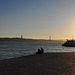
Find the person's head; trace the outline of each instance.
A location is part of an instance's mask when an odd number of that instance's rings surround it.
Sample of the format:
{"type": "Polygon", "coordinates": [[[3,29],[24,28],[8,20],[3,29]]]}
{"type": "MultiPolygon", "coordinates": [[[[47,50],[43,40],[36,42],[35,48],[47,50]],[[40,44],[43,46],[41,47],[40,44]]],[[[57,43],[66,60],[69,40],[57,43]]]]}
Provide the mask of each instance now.
{"type": "Polygon", "coordinates": [[[43,49],[42,46],[41,49],[43,49]]]}
{"type": "Polygon", "coordinates": [[[40,49],[37,50],[40,51],[40,49]]]}

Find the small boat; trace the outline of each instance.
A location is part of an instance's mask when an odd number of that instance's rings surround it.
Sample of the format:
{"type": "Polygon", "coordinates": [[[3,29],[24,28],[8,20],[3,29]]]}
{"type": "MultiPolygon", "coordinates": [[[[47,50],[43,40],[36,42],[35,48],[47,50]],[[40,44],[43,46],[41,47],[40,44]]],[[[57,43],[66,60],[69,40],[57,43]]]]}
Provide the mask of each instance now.
{"type": "Polygon", "coordinates": [[[71,47],[75,47],[75,40],[68,40],[63,44],[62,45],[62,46],[71,47]]]}

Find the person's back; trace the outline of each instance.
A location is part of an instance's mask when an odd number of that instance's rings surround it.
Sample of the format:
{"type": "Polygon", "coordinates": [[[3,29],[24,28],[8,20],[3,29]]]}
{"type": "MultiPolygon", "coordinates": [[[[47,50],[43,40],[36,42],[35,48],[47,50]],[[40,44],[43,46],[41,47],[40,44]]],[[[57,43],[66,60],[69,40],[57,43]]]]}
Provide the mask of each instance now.
{"type": "Polygon", "coordinates": [[[44,51],[42,47],[41,48],[41,53],[44,53],[44,51]]]}
{"type": "Polygon", "coordinates": [[[38,53],[40,53],[40,49],[38,49],[38,53]]]}

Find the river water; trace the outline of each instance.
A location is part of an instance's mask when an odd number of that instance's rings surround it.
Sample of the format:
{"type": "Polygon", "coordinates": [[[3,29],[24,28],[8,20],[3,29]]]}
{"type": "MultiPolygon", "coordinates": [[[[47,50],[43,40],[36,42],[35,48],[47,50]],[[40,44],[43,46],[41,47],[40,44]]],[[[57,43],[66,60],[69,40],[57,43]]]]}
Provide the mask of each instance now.
{"type": "Polygon", "coordinates": [[[50,42],[0,42],[0,60],[6,59],[15,58],[23,56],[32,55],[36,53],[38,49],[38,48],[43,47],[44,51],[44,53],[51,52],[75,52],[75,47],[62,47],[62,42],[52,42],[48,41],[50,42]]]}

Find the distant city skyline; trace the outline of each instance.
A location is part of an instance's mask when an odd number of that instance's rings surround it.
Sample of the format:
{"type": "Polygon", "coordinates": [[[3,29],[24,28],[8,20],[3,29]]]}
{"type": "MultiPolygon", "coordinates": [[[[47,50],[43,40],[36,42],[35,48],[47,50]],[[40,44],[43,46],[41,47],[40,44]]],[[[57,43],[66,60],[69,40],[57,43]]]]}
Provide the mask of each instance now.
{"type": "Polygon", "coordinates": [[[52,36],[52,39],[71,39],[75,37],[75,0],[0,0],[0,37],[21,37],[19,36],[23,35],[23,38],[27,38],[40,39],[49,39],[51,38],[48,36],[52,36]]]}

